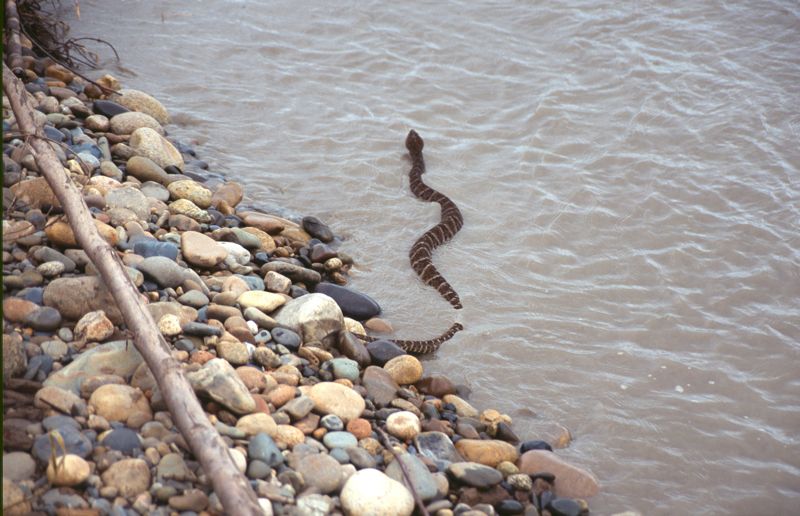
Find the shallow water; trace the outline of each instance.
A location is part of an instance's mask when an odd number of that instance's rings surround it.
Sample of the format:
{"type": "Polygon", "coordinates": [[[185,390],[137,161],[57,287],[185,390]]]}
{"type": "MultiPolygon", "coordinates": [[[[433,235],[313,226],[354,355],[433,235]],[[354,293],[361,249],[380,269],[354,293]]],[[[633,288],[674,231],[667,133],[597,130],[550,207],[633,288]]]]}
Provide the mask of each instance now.
{"type": "Polygon", "coordinates": [[[604,488],[590,503],[596,515],[632,509],[647,514],[792,514],[800,507],[800,373],[800,234],[800,9],[794,2],[663,2],[632,3],[562,1],[534,7],[518,1],[489,7],[468,2],[358,2],[346,6],[313,0],[300,9],[294,2],[109,2],[81,0],[81,20],[68,12],[74,35],[105,37],[123,54],[122,68],[99,46],[105,70],[160,99],[173,114],[172,136],[198,142],[198,151],[216,170],[246,185],[246,202],[318,217],[330,224],[358,263],[351,285],[377,298],[400,336],[428,338],[459,319],[467,328],[429,360],[426,366],[472,388],[474,405],[509,413],[519,436],[534,438],[563,424],[575,439],[560,455],[595,472],[604,488]],[[437,206],[419,202],[409,193],[404,138],[411,127],[426,139],[427,183],[451,197],[463,211],[466,225],[453,242],[436,252],[434,260],[466,305],[459,313],[415,278],[406,255],[415,238],[438,220],[437,206]]]}

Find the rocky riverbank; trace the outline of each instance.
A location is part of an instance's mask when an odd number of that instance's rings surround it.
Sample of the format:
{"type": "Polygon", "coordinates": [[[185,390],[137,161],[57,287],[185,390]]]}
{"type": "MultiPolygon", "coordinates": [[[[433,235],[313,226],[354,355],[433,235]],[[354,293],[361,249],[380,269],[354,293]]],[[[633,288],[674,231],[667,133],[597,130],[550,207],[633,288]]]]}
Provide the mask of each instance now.
{"type": "MultiPolygon", "coordinates": [[[[250,480],[266,514],[412,514],[415,491],[431,514],[588,514],[585,499],[599,491],[595,476],[558,458],[552,449],[569,441],[520,440],[514,433],[509,416],[471,406],[447,377],[425,375],[423,363],[387,339],[365,344],[354,335],[391,330],[376,301],[345,286],[351,261],[328,226],[311,216],[295,222],[268,213],[242,209],[243,186],[214,174],[190,146],[168,139],[169,111],[146,92],[124,88],[114,77],[104,76],[98,83],[121,92],[110,95],[49,60],[25,57],[26,88],[66,171],[80,187],[101,234],[117,251],[211,419],[229,446],[232,459],[250,480]],[[402,469],[409,471],[413,488],[409,488],[402,469]]],[[[76,241],[59,205],[18,133],[8,101],[4,96],[3,340],[4,408],[3,506],[5,514],[223,514],[222,508],[205,475],[171,420],[152,374],[135,349],[112,298],[76,241]]]]}

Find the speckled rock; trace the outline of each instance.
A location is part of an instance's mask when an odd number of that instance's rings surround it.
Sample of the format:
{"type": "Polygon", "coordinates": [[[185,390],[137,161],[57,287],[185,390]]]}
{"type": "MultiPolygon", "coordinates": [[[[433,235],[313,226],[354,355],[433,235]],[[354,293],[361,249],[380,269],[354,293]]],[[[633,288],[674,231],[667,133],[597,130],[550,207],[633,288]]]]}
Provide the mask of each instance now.
{"type": "Polygon", "coordinates": [[[420,361],[415,357],[411,355],[401,355],[389,360],[383,367],[396,382],[401,385],[406,385],[415,383],[421,379],[423,374],[423,367],[420,361]]]}
{"type": "Polygon", "coordinates": [[[103,374],[111,374],[126,378],[132,375],[142,362],[142,357],[131,342],[123,341],[112,341],[83,352],[77,358],[60,370],[53,373],[45,380],[44,385],[51,385],[70,390],[74,393],[79,394],[81,384],[89,378],[103,374]]]}
{"type": "Polygon", "coordinates": [[[236,428],[242,431],[250,437],[262,432],[272,437],[276,435],[277,429],[277,425],[271,416],[263,413],[256,413],[247,415],[241,417],[236,424],[236,428]]]}
{"type": "Polygon", "coordinates": [[[191,201],[200,208],[204,209],[211,206],[212,192],[194,180],[181,180],[170,183],[167,187],[173,199],[186,199],[191,201]]]}
{"type": "Polygon", "coordinates": [[[253,290],[242,293],[237,299],[237,303],[243,308],[254,307],[265,313],[269,314],[286,303],[287,297],[283,295],[264,291],[258,291],[253,290]]]}
{"type": "Polygon", "coordinates": [[[190,201],[186,199],[178,199],[178,200],[171,202],[168,206],[170,213],[177,215],[182,215],[190,218],[202,223],[207,223],[212,222],[213,218],[208,212],[200,208],[190,201]]]}
{"type": "Polygon", "coordinates": [[[187,377],[195,390],[206,394],[214,400],[227,407],[236,414],[249,414],[255,410],[256,405],[246,386],[236,374],[230,363],[222,359],[212,359],[204,364],[203,368],[198,371],[188,373],[187,377]]]}
{"type": "Polygon", "coordinates": [[[184,168],[184,162],[182,157],[178,150],[167,140],[156,131],[148,127],[141,127],[133,132],[130,137],[129,144],[136,154],[150,159],[156,164],[163,168],[170,166],[174,166],[180,169],[184,168]]]}
{"type": "Polygon", "coordinates": [[[421,429],[421,424],[418,416],[408,411],[402,411],[391,414],[386,420],[387,431],[392,435],[404,441],[411,440],[419,434],[421,429]]]}
{"type": "Polygon", "coordinates": [[[114,326],[111,320],[106,315],[104,310],[98,310],[87,313],[77,322],[73,331],[75,338],[93,342],[102,342],[111,336],[114,331],[114,326]]]}
{"type": "Polygon", "coordinates": [[[146,127],[156,131],[160,135],[166,134],[160,123],[151,116],[145,113],[131,111],[113,116],[110,120],[110,128],[113,133],[120,135],[129,135],[139,128],[146,127]]]}
{"type": "Polygon", "coordinates": [[[147,198],[139,189],[131,187],[123,187],[110,190],[105,197],[108,208],[125,208],[134,212],[140,220],[148,220],[150,210],[147,198]]]}
{"type": "Polygon", "coordinates": [[[100,277],[96,276],[79,276],[77,277],[64,277],[53,280],[45,287],[43,295],[45,305],[50,306],[58,310],[62,317],[73,320],[78,320],[89,311],[104,310],[110,320],[116,324],[122,323],[123,319],[112,296],[105,286],[100,277]]]}

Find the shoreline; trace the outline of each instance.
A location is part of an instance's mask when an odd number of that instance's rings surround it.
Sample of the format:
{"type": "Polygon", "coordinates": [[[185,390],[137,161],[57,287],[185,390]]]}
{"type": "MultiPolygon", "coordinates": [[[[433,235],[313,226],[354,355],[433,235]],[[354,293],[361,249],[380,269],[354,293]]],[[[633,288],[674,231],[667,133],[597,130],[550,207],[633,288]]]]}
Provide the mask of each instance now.
{"type": "MultiPolygon", "coordinates": [[[[333,236],[325,225],[312,219],[300,224],[273,215],[235,210],[242,198],[242,186],[228,180],[211,191],[202,185],[208,171],[194,149],[165,139],[169,111],[155,99],[137,90],[109,99],[64,68],[28,58],[30,86],[53,139],[61,138],[81,157],[88,170],[64,154],[62,162],[80,184],[102,232],[115,245],[134,280],[150,301],[149,309],[194,383],[209,416],[233,450],[234,459],[251,481],[268,514],[357,511],[389,503],[369,496],[379,488],[392,493],[399,513],[412,513],[414,504],[393,454],[381,441],[382,430],[391,435],[429,511],[442,516],[476,510],[489,514],[588,513],[584,499],[596,493],[599,484],[590,473],[560,461],[545,441],[522,441],[513,433],[510,418],[490,409],[480,411],[458,396],[457,387],[444,377],[424,377],[424,364],[386,341],[366,345],[351,335],[368,333],[354,315],[371,328],[387,327],[376,302],[355,290],[327,287],[334,298],[313,292],[321,281],[343,286],[351,259],[330,244],[333,236]]],[[[222,509],[165,411],[152,376],[128,344],[116,310],[109,306],[82,251],[77,250],[69,228],[53,210],[53,198],[19,140],[3,139],[9,151],[4,157],[4,375],[13,405],[5,404],[4,417],[20,435],[5,450],[14,451],[13,478],[6,482],[4,458],[4,490],[31,497],[31,509],[54,513],[59,503],[72,504],[104,514],[120,507],[154,515],[179,509],[214,514],[222,509]],[[51,447],[47,431],[59,430],[71,457],[69,471],[51,479],[67,487],[68,494],[41,483],[51,447]]],[[[100,79],[113,87],[115,78],[100,79]]]]}

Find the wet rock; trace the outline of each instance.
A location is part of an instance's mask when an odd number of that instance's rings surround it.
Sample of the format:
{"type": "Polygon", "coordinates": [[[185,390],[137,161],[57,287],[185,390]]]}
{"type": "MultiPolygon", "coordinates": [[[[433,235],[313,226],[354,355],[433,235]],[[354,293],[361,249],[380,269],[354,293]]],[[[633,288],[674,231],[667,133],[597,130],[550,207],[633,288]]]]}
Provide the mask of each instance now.
{"type": "Polygon", "coordinates": [[[393,342],[388,340],[381,339],[368,343],[366,348],[370,355],[372,363],[381,366],[385,365],[388,361],[396,357],[406,354],[405,350],[393,342]]]}
{"type": "Polygon", "coordinates": [[[362,469],[350,476],[341,491],[340,497],[343,509],[348,514],[362,516],[370,515],[375,516],[410,516],[414,508],[414,501],[412,495],[404,485],[390,478],[383,473],[375,469],[362,469]]]}
{"type": "Polygon", "coordinates": [[[111,465],[101,476],[103,483],[107,486],[115,487],[118,491],[119,495],[128,498],[132,498],[149,489],[151,480],[150,471],[145,461],[140,459],[124,459],[111,465]]]}
{"type": "Polygon", "coordinates": [[[232,181],[221,184],[214,192],[211,199],[211,205],[217,207],[221,201],[233,208],[237,206],[241,201],[243,197],[243,190],[240,184],[232,181]]]}
{"type": "Polygon", "coordinates": [[[273,271],[290,278],[294,281],[301,282],[307,285],[318,284],[321,280],[321,275],[316,271],[299,266],[291,263],[280,261],[271,261],[261,266],[261,273],[265,275],[268,271],[273,271]]]}
{"type": "Polygon", "coordinates": [[[164,125],[169,123],[169,115],[162,103],[150,95],[141,91],[133,89],[121,89],[118,94],[113,94],[111,99],[130,110],[147,114],[154,118],[158,123],[164,125]]]}
{"type": "Polygon", "coordinates": [[[554,491],[556,495],[571,498],[587,498],[593,496],[599,492],[599,483],[597,479],[591,472],[565,462],[552,452],[541,450],[531,450],[524,453],[519,459],[518,465],[520,472],[530,474],[545,472],[555,475],[556,479],[554,491]]]}
{"type": "Polygon", "coordinates": [[[545,441],[541,440],[529,440],[521,443],[519,447],[520,449],[520,453],[523,454],[528,451],[533,450],[544,450],[552,452],[553,450],[550,444],[545,441]]]}
{"type": "Polygon", "coordinates": [[[136,154],[147,158],[151,160],[160,167],[165,168],[170,166],[174,166],[180,169],[184,168],[184,162],[182,157],[178,150],[167,140],[156,131],[147,127],[141,127],[133,132],[130,137],[129,144],[136,154]]]}
{"type": "Polygon", "coordinates": [[[513,446],[503,441],[491,440],[461,439],[454,445],[461,455],[469,461],[475,462],[489,466],[496,467],[499,463],[504,461],[515,462],[518,457],[517,449],[513,446]]]}
{"type": "Polygon", "coordinates": [[[546,508],[552,516],[580,516],[582,513],[581,505],[576,501],[568,498],[557,498],[550,501],[546,508]]]}
{"type": "Polygon", "coordinates": [[[195,390],[207,395],[219,403],[227,407],[236,414],[248,414],[253,412],[256,407],[255,403],[247,388],[237,375],[231,364],[222,359],[211,359],[199,371],[188,373],[187,377],[195,390]]]}
{"type": "Polygon", "coordinates": [[[330,346],[334,342],[343,326],[343,316],[341,310],[334,300],[322,294],[309,294],[287,302],[274,316],[276,321],[281,325],[289,328],[301,335],[304,342],[319,341],[330,346]]]}
{"type": "Polygon", "coordinates": [[[315,217],[311,216],[307,216],[302,219],[302,225],[304,230],[313,237],[317,238],[323,242],[328,243],[334,241],[334,236],[330,228],[315,217]]]}
{"type": "Polygon", "coordinates": [[[55,486],[76,486],[86,481],[91,473],[91,467],[84,459],[76,455],[68,454],[56,460],[56,468],[52,462],[49,463],[46,471],[47,479],[55,486]]]}
{"type": "Polygon", "coordinates": [[[366,320],[379,314],[381,309],[377,302],[365,294],[359,292],[347,287],[325,282],[321,282],[315,286],[315,292],[327,295],[336,301],[345,316],[360,320],[366,320]]]}
{"type": "Polygon", "coordinates": [[[79,276],[77,277],[64,277],[53,280],[45,288],[43,297],[45,304],[58,310],[62,317],[73,320],[78,320],[89,311],[104,310],[110,320],[116,324],[121,324],[123,319],[112,296],[103,283],[101,278],[97,276],[79,276]]]}
{"type": "Polygon", "coordinates": [[[340,352],[345,356],[356,361],[361,368],[365,368],[371,364],[371,358],[365,345],[349,331],[341,331],[337,338],[337,346],[340,352]]]}
{"type": "Polygon", "coordinates": [[[346,422],[359,417],[366,407],[365,401],[356,391],[338,383],[328,382],[321,382],[314,385],[309,391],[308,396],[314,401],[315,409],[324,414],[334,414],[346,422]]]}

